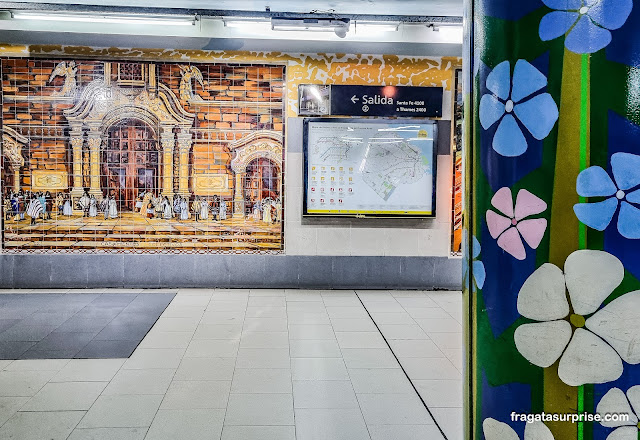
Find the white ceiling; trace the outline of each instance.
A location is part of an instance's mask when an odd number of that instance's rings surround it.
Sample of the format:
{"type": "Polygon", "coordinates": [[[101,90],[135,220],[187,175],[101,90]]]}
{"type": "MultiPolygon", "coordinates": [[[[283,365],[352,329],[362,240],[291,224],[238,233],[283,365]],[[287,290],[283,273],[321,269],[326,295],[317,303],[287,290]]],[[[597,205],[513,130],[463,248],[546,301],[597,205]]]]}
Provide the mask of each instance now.
{"type": "Polygon", "coordinates": [[[264,11],[266,6],[270,7],[272,12],[287,12],[306,13],[315,10],[324,12],[332,10],[339,14],[354,14],[428,16],[462,16],[463,0],[257,0],[155,0],[151,2],[147,0],[45,0],[44,2],[35,0],[24,0],[16,3],[39,3],[76,4],[110,6],[126,6],[149,7],[152,3],[154,7],[169,8],[205,9],[256,11],[264,11]]]}

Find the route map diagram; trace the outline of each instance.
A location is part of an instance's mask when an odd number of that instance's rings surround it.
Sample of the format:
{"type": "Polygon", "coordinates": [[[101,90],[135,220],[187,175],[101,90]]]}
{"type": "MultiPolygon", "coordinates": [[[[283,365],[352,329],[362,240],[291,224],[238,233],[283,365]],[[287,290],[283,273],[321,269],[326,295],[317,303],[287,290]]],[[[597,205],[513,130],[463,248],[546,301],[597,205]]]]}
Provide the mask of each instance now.
{"type": "Polygon", "coordinates": [[[307,128],[305,154],[305,192],[306,214],[368,215],[434,216],[435,135],[437,131],[433,122],[415,121],[380,120],[368,122],[354,121],[335,122],[325,121],[310,121],[307,128]]]}
{"type": "Polygon", "coordinates": [[[364,163],[363,174],[363,181],[375,191],[386,202],[399,185],[415,183],[424,177],[427,165],[426,160],[421,151],[406,139],[394,133],[386,133],[376,135],[370,139],[364,163]]]}

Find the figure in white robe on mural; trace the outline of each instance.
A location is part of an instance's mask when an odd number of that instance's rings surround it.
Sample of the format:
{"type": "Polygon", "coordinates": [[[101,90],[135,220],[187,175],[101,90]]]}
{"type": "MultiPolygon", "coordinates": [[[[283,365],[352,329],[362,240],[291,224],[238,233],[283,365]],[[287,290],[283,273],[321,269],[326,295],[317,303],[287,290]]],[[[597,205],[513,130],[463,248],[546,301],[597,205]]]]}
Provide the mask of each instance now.
{"type": "Polygon", "coordinates": [[[117,203],[114,197],[110,196],[108,204],[109,208],[108,207],[109,218],[113,219],[118,217],[118,214],[117,203]]]}
{"type": "Polygon", "coordinates": [[[268,198],[263,201],[263,222],[264,222],[268,224],[272,224],[272,220],[271,209],[272,199],[268,198]]]}
{"type": "Polygon", "coordinates": [[[259,221],[261,218],[261,206],[259,202],[255,202],[253,206],[253,218],[254,220],[259,221]]]}
{"type": "Polygon", "coordinates": [[[189,214],[188,203],[186,199],[187,198],[182,198],[180,202],[180,220],[188,220],[189,218],[189,214]]]}
{"type": "Polygon", "coordinates": [[[91,195],[89,205],[89,217],[93,217],[93,218],[97,217],[98,209],[97,205],[97,201],[93,195],[91,195]]]}
{"type": "Polygon", "coordinates": [[[220,208],[219,219],[222,220],[226,220],[227,218],[227,205],[225,200],[221,200],[220,203],[220,208]]]}
{"type": "Polygon", "coordinates": [[[275,207],[276,217],[275,221],[279,223],[280,221],[281,223],[282,215],[282,204],[280,199],[277,199],[276,202],[275,207]]]}
{"type": "Polygon", "coordinates": [[[73,210],[71,204],[71,202],[69,198],[66,198],[63,205],[63,215],[66,216],[72,216],[73,214],[73,210]]]}
{"type": "Polygon", "coordinates": [[[162,203],[163,209],[163,218],[166,219],[171,219],[173,216],[173,210],[170,202],[166,196],[165,196],[162,203]]]}
{"type": "Polygon", "coordinates": [[[209,203],[207,199],[203,199],[201,203],[201,207],[200,218],[203,220],[208,220],[209,216],[209,203]]]}
{"type": "Polygon", "coordinates": [[[88,218],[89,212],[90,198],[87,192],[85,190],[85,192],[82,196],[79,201],[79,206],[82,211],[83,211],[83,216],[88,218]]]}

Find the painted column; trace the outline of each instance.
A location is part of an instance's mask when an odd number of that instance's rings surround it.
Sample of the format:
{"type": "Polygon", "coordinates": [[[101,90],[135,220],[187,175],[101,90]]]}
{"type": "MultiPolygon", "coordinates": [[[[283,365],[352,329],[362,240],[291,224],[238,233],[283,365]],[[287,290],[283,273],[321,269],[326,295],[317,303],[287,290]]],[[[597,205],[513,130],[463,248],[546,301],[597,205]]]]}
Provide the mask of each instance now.
{"type": "Polygon", "coordinates": [[[11,166],[14,176],[14,180],[13,191],[16,193],[20,191],[20,183],[21,175],[20,171],[21,167],[21,164],[17,163],[12,163],[11,166]]]}
{"type": "Polygon", "coordinates": [[[185,197],[189,197],[189,153],[193,142],[191,133],[188,132],[188,129],[182,129],[177,136],[177,140],[179,151],[179,167],[178,190],[178,195],[185,197]]]}
{"type": "Polygon", "coordinates": [[[163,163],[162,194],[172,200],[174,195],[173,186],[173,160],[175,144],[176,144],[175,137],[173,131],[173,127],[162,127],[161,140],[163,163]]]}
{"type": "Polygon", "coordinates": [[[72,166],[73,186],[71,192],[71,198],[75,200],[81,197],[83,193],[83,175],[82,171],[83,165],[83,157],[84,135],[81,127],[72,127],[70,134],[70,140],[72,151],[72,158],[73,162],[72,166]]]}
{"type": "Polygon", "coordinates": [[[512,439],[605,440],[638,438],[637,416],[640,409],[640,283],[640,58],[633,42],[640,41],[640,5],[629,0],[524,0],[508,2],[493,0],[467,0],[467,65],[465,99],[466,186],[465,217],[466,240],[465,289],[470,324],[466,331],[468,354],[465,439],[497,440],[512,439]],[[599,422],[589,418],[566,421],[567,415],[623,412],[629,414],[629,422],[599,422]],[[537,421],[527,424],[522,419],[528,415],[537,421]]]}
{"type": "Polygon", "coordinates": [[[103,140],[101,131],[91,130],[88,134],[87,142],[88,144],[90,157],[89,158],[90,188],[89,193],[97,197],[101,197],[102,193],[100,181],[100,153],[103,140]]]}
{"type": "Polygon", "coordinates": [[[244,185],[243,187],[244,178],[246,174],[245,172],[240,173],[238,172],[235,176],[233,210],[234,208],[233,217],[243,218],[245,214],[244,185]]]}

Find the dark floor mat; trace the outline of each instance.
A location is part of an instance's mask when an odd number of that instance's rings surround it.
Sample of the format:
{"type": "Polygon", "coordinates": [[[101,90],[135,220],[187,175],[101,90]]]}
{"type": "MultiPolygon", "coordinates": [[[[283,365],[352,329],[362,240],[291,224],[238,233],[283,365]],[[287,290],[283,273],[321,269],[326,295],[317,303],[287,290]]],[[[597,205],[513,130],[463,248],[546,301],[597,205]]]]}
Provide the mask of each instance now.
{"type": "Polygon", "coordinates": [[[99,359],[110,358],[128,358],[173,299],[176,293],[112,293],[96,294],[90,293],[48,294],[44,293],[30,294],[0,294],[0,359],[7,360],[26,359],[79,358],[99,359]]]}

